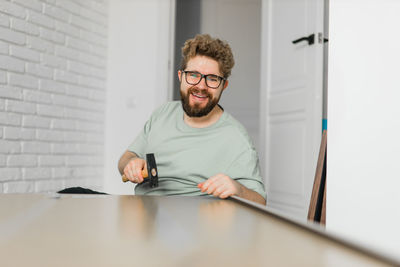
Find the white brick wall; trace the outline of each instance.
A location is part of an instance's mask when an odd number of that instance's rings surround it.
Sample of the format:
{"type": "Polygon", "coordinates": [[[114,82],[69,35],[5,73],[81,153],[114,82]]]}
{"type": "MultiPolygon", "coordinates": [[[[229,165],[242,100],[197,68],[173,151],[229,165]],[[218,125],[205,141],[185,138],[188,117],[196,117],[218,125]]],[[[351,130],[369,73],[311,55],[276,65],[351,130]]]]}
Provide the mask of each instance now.
{"type": "Polygon", "coordinates": [[[107,25],[108,0],[0,0],[0,193],[27,192],[53,192],[67,187],[81,186],[102,191],[103,181],[104,121],[106,77],[107,25]]]}

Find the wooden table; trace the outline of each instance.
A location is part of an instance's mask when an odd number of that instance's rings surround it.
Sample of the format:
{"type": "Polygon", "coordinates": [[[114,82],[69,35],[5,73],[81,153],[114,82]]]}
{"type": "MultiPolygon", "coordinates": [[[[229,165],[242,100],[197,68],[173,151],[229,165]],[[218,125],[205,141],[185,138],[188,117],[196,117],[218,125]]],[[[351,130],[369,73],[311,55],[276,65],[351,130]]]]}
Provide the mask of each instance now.
{"type": "Polygon", "coordinates": [[[138,196],[7,194],[2,194],[0,198],[0,265],[5,266],[388,266],[396,264],[373,256],[313,231],[280,218],[265,210],[255,208],[234,199],[222,200],[211,197],[160,197],[138,196]]]}

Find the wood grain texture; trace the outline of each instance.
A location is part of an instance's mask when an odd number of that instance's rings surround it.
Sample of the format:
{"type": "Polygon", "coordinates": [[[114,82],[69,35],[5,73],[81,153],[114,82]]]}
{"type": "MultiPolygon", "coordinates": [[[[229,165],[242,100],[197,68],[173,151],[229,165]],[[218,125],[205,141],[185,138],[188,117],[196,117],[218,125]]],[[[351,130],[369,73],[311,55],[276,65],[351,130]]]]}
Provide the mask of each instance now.
{"type": "Polygon", "coordinates": [[[2,266],[168,266],[334,266],[384,266],[388,264],[361,251],[339,243],[323,235],[314,233],[260,209],[253,208],[232,199],[223,200],[212,197],[183,197],[89,195],[0,195],[0,254],[2,266]]]}
{"type": "Polygon", "coordinates": [[[320,148],[318,160],[315,175],[313,187],[310,202],[308,214],[307,218],[311,221],[320,222],[325,224],[326,217],[326,210],[324,210],[326,207],[325,189],[326,181],[326,165],[327,143],[327,132],[328,131],[324,130],[322,135],[320,148]],[[325,217],[322,221],[322,214],[324,214],[325,217]]]}

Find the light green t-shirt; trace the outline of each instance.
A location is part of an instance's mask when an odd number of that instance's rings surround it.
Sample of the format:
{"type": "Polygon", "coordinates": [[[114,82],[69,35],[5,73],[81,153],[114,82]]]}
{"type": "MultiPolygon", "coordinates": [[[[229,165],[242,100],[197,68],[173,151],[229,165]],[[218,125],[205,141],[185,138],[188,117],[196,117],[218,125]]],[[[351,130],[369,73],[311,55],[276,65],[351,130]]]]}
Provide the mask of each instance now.
{"type": "Polygon", "coordinates": [[[185,123],[181,102],[175,101],[165,104],[156,110],[145,124],[144,128],[128,149],[144,159],[147,153],[154,153],[158,171],[159,186],[155,188],[150,188],[149,183],[145,182],[137,185],[135,189],[135,194],[160,195],[204,195],[196,185],[219,173],[225,174],[248,188],[257,192],[265,198],[266,196],[259,168],[257,153],[244,127],[235,119],[225,111],[217,122],[207,128],[192,128],[185,123]]]}

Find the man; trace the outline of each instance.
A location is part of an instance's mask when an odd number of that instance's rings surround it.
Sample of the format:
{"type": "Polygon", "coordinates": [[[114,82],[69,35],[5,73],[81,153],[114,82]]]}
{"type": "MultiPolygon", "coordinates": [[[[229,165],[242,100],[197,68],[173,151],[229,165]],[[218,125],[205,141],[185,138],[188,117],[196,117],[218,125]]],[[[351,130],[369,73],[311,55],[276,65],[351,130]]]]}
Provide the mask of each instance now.
{"type": "Polygon", "coordinates": [[[246,131],[243,126],[223,109],[218,103],[223,92],[228,86],[228,79],[234,64],[234,59],[229,45],[221,40],[212,38],[208,35],[198,35],[194,38],[186,41],[182,50],[183,58],[181,68],[178,72],[178,77],[180,82],[181,104],[177,101],[168,103],[157,109],[146,123],[142,131],[122,156],[118,165],[120,173],[125,175],[130,181],[137,184],[135,188],[136,194],[162,195],[213,195],[217,197],[224,198],[234,195],[266,205],[265,193],[258,165],[258,156],[246,131]],[[159,182],[159,186],[152,189],[142,176],[141,171],[147,166],[143,158],[146,153],[154,153],[157,163],[159,182]]]}

